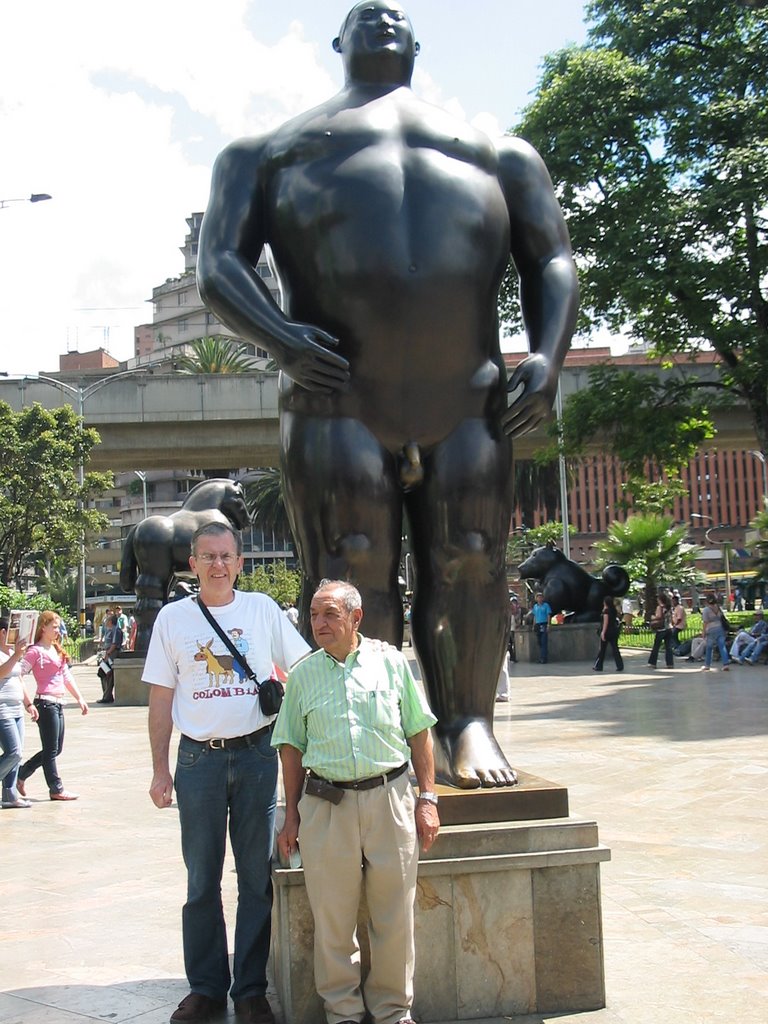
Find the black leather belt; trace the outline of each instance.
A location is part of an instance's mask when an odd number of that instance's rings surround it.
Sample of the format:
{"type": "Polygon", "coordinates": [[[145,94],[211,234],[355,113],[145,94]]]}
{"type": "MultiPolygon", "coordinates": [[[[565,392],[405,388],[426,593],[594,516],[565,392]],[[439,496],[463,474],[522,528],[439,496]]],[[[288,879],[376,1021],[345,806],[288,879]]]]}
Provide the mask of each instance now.
{"type": "Polygon", "coordinates": [[[408,768],[408,761],[402,765],[385,773],[356,781],[339,781],[327,780],[310,770],[309,774],[312,778],[320,779],[337,788],[351,790],[368,790],[382,785],[386,782],[394,780],[403,774],[408,768]]]}
{"type": "Polygon", "coordinates": [[[271,732],[272,725],[267,725],[247,735],[238,737],[228,738],[216,738],[205,741],[199,741],[185,735],[181,735],[185,741],[206,748],[216,750],[234,750],[241,749],[253,746],[254,742],[260,737],[271,732]]]}

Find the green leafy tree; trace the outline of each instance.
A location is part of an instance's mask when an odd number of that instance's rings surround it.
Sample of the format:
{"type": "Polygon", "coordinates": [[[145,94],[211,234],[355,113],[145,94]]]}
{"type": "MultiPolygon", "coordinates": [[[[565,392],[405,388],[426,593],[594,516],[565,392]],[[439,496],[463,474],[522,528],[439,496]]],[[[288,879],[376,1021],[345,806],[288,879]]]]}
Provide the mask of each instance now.
{"type": "MultiPolygon", "coordinates": [[[[550,521],[533,528],[515,532],[510,537],[507,544],[507,564],[517,566],[529,555],[534,548],[552,543],[562,548],[563,538],[563,523],[556,521],[550,521]]],[[[569,523],[568,530],[569,537],[575,536],[576,528],[569,523]]]]}
{"type": "Polygon", "coordinates": [[[765,507],[757,514],[754,520],[750,523],[750,527],[754,530],[758,532],[758,539],[754,547],[755,553],[758,560],[755,570],[757,576],[764,578],[768,578],[768,502],[765,507]]]}
{"type": "MultiPolygon", "coordinates": [[[[646,342],[657,356],[681,351],[693,355],[710,345],[719,358],[716,385],[743,400],[749,408],[762,451],[768,447],[768,247],[766,243],[768,195],[768,14],[763,3],[714,0],[592,0],[586,9],[591,23],[588,44],[553,53],[546,59],[538,93],[516,130],[537,148],[547,163],[567,218],[580,270],[582,301],[580,329],[587,331],[599,326],[646,342]]],[[[507,289],[502,316],[513,318],[511,289],[507,289]]]]}
{"type": "Polygon", "coordinates": [[[715,433],[706,403],[698,391],[692,394],[689,382],[678,376],[661,378],[654,375],[618,369],[613,365],[604,364],[589,368],[588,387],[570,396],[563,408],[563,434],[566,458],[583,455],[588,445],[596,439],[616,456],[628,476],[642,479],[650,462],[657,470],[685,465],[715,433]]]}
{"type": "Polygon", "coordinates": [[[661,582],[694,583],[701,577],[695,567],[695,559],[699,549],[685,541],[687,525],[676,525],[672,517],[645,513],[629,516],[624,522],[613,522],[609,528],[605,539],[595,544],[600,553],[599,568],[612,563],[622,565],[633,582],[642,582],[644,592],[645,615],[648,620],[656,607],[658,586],[661,582]]]}
{"type": "Polygon", "coordinates": [[[266,593],[278,603],[288,605],[297,603],[301,585],[301,577],[299,572],[288,568],[283,561],[274,561],[265,566],[258,566],[252,573],[241,575],[238,582],[238,588],[244,591],[252,591],[266,593]]]}
{"type": "Polygon", "coordinates": [[[248,372],[255,369],[255,362],[243,344],[232,339],[217,337],[205,337],[191,342],[192,354],[178,358],[175,367],[185,373],[210,374],[235,374],[248,372]]]}
{"type": "Polygon", "coordinates": [[[266,532],[272,531],[278,536],[291,539],[292,544],[293,539],[285,503],[281,471],[271,467],[260,471],[260,475],[245,485],[245,501],[254,524],[266,532]]]}
{"type": "Polygon", "coordinates": [[[107,517],[96,510],[82,506],[112,485],[111,474],[85,473],[82,487],[78,481],[78,466],[88,460],[91,450],[100,441],[96,430],[84,427],[70,406],[48,411],[36,403],[16,414],[7,403],[0,402],[0,450],[4,459],[0,478],[0,582],[19,584],[27,559],[33,554],[52,560],[77,564],[80,556],[80,540],[84,531],[103,531],[108,524],[107,517]]]}
{"type": "Polygon", "coordinates": [[[673,508],[675,501],[688,493],[688,487],[676,475],[671,478],[653,481],[638,477],[623,485],[625,496],[622,503],[625,510],[633,510],[638,513],[643,513],[660,516],[670,513],[673,508]]]}

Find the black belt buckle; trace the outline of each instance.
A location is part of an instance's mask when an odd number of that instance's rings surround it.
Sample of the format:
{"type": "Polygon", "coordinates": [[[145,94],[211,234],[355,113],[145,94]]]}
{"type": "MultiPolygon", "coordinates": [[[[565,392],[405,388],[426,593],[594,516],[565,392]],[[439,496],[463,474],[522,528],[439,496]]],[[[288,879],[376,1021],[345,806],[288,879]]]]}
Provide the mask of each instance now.
{"type": "Polygon", "coordinates": [[[207,747],[213,750],[236,750],[254,746],[256,740],[264,734],[270,731],[272,725],[268,725],[261,728],[248,735],[230,738],[215,738],[205,741],[198,741],[204,743],[207,747]]]}
{"type": "Polygon", "coordinates": [[[308,776],[306,781],[305,794],[325,800],[335,805],[339,804],[345,795],[343,790],[335,786],[330,782],[324,779],[308,776]]]}

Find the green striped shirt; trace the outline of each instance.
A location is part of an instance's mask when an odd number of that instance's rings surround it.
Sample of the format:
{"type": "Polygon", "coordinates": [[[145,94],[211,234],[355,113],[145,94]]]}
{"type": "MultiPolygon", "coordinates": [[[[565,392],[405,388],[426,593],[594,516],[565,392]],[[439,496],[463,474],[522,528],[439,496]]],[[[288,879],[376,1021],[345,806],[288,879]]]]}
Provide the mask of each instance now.
{"type": "Polygon", "coordinates": [[[373,644],[361,636],[359,645],[342,664],[320,649],[296,664],[289,674],[284,701],[276,722],[272,739],[272,746],[291,745],[302,752],[304,767],[329,780],[344,781],[364,779],[400,766],[410,758],[410,751],[406,739],[434,725],[436,721],[413,678],[407,659],[393,647],[373,644]]]}

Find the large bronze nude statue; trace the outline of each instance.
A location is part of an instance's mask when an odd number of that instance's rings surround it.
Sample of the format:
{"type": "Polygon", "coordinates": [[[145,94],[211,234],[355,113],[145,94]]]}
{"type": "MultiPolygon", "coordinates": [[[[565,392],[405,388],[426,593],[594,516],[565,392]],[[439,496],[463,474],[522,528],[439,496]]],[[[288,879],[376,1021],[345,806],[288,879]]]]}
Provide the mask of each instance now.
{"type": "Polygon", "coordinates": [[[310,595],[323,577],[352,579],[362,592],[368,634],[398,644],[402,641],[402,610],[397,581],[404,511],[407,516],[416,577],[412,614],[413,636],[437,724],[441,778],[462,788],[512,785],[516,777],[492,734],[494,696],[508,629],[505,547],[511,515],[511,438],[534,428],[551,410],[561,366],[574,329],[578,288],[568,235],[546,168],[530,145],[509,136],[495,144],[471,126],[416,98],[409,87],[418,46],[404,8],[392,0],[365,0],[352,8],[333,44],[344,64],[345,86],[335,97],[262,137],[234,142],[218,158],[200,240],[198,281],[205,302],[234,332],[270,351],[281,369],[281,454],[287,502],[310,595]],[[510,255],[520,276],[521,300],[531,352],[507,383],[498,337],[497,295],[510,255]],[[265,242],[270,244],[283,286],[286,314],[276,306],[254,269],[265,242]]]}

